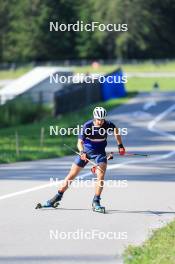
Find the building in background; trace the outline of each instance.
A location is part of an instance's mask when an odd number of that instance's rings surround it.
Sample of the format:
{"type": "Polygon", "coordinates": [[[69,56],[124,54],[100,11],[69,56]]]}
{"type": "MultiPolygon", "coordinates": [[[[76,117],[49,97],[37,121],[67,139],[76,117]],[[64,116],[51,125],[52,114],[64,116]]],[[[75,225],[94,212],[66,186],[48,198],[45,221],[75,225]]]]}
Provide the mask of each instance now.
{"type": "Polygon", "coordinates": [[[19,96],[21,97],[30,98],[33,102],[52,103],[53,103],[54,99],[54,93],[64,87],[64,83],[59,82],[55,82],[53,81],[54,77],[58,79],[59,81],[59,76],[67,76],[72,75],[70,68],[64,67],[46,67],[42,66],[44,67],[37,67],[33,69],[19,78],[4,87],[0,90],[0,105],[4,104],[9,100],[11,100],[19,96]]]}

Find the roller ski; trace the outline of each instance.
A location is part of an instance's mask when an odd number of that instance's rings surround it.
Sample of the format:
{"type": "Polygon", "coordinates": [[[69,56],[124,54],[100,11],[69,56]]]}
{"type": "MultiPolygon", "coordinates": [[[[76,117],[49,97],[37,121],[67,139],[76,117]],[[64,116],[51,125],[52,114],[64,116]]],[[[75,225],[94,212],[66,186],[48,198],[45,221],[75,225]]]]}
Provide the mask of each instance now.
{"type": "Polygon", "coordinates": [[[92,204],[92,210],[95,212],[97,212],[105,214],[105,207],[101,206],[100,203],[100,198],[94,197],[92,204]]]}
{"type": "Polygon", "coordinates": [[[58,192],[58,194],[56,194],[53,198],[49,200],[45,203],[44,204],[38,203],[35,208],[36,209],[48,208],[52,208],[56,209],[59,205],[59,200],[60,202],[63,194],[63,193],[58,192]]]}
{"type": "Polygon", "coordinates": [[[35,208],[36,209],[49,208],[57,208],[59,204],[59,202],[53,203],[55,204],[50,204],[47,202],[44,204],[38,203],[35,208]]]}

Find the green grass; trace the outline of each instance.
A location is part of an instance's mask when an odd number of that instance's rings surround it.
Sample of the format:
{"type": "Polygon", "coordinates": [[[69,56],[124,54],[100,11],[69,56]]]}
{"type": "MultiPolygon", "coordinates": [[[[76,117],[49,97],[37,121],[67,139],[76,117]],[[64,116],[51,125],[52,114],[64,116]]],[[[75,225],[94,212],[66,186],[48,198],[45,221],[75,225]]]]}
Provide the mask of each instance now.
{"type": "Polygon", "coordinates": [[[175,264],[175,221],[173,221],[166,226],[153,232],[153,234],[150,239],[145,242],[142,246],[135,247],[133,246],[129,246],[125,252],[124,255],[124,263],[127,264],[175,264]]]}
{"type": "MultiPolygon", "coordinates": [[[[109,73],[115,70],[117,69],[115,68],[121,67],[122,68],[124,72],[130,73],[135,72],[175,72],[175,61],[170,61],[162,63],[156,64],[150,61],[146,61],[146,62],[137,63],[133,64],[123,64],[105,65],[101,65],[97,68],[93,68],[92,65],[80,66],[73,67],[73,70],[78,73],[88,73],[86,72],[93,73],[109,73]]],[[[21,76],[28,71],[32,69],[32,65],[26,65],[26,66],[19,68],[15,70],[0,70],[0,79],[13,79],[21,76]]]]}
{"type": "MultiPolygon", "coordinates": [[[[86,120],[91,119],[93,107],[100,104],[98,103],[85,108],[80,111],[72,112],[74,113],[67,114],[59,118],[48,118],[40,122],[32,124],[16,126],[7,128],[0,129],[0,163],[8,163],[23,160],[34,160],[38,159],[56,157],[60,157],[71,153],[66,149],[64,148],[63,143],[65,143],[75,148],[75,144],[77,140],[77,136],[49,136],[49,126],[52,125],[54,126],[57,125],[60,127],[74,127],[78,125],[76,124],[82,125],[86,120]],[[46,128],[45,129],[44,143],[43,147],[40,147],[40,132],[42,127],[46,128]],[[19,138],[19,145],[20,155],[16,155],[16,147],[15,134],[17,130],[19,138]]],[[[128,101],[131,96],[136,95],[131,93],[128,97],[110,100],[106,102],[101,102],[100,105],[105,107],[108,110],[118,106],[128,101]]]]}
{"type": "Polygon", "coordinates": [[[27,66],[15,69],[7,70],[0,70],[0,80],[5,79],[14,79],[19,77],[31,70],[33,68],[32,65],[27,65],[27,66]]]}
{"type": "MultiPolygon", "coordinates": [[[[117,67],[121,66],[122,70],[125,72],[129,73],[138,72],[138,73],[145,72],[151,73],[162,72],[168,72],[175,73],[175,61],[170,62],[158,64],[154,64],[150,62],[147,62],[138,64],[134,64],[112,65],[102,65],[98,67],[100,68],[94,69],[91,65],[87,66],[79,67],[75,67],[75,71],[78,73],[94,73],[98,72],[103,74],[113,72],[117,67]]],[[[171,91],[175,90],[175,77],[163,77],[159,76],[161,77],[132,77],[128,78],[128,81],[126,85],[128,91],[136,91],[140,92],[143,91],[143,92],[147,91],[147,92],[151,91],[154,84],[156,81],[159,85],[161,91],[171,91]]]]}
{"type": "Polygon", "coordinates": [[[119,67],[121,67],[122,68],[124,72],[132,73],[133,72],[175,72],[175,61],[173,61],[165,63],[162,63],[156,64],[148,61],[144,63],[128,64],[124,64],[106,65],[101,65],[97,68],[94,68],[90,65],[85,66],[81,66],[75,67],[75,71],[78,73],[87,73],[85,72],[93,73],[97,73],[95,72],[102,73],[108,73],[112,72],[118,68],[119,67]]]}
{"type": "MultiPolygon", "coordinates": [[[[91,66],[92,65],[73,67],[74,71],[78,73],[97,73],[95,72],[104,73],[109,73],[115,70],[116,70],[117,67],[121,66],[124,72],[132,73],[133,72],[140,72],[138,73],[145,72],[175,72],[175,61],[170,61],[166,63],[155,64],[151,62],[148,61],[144,63],[131,64],[115,65],[104,65],[98,66],[100,67],[96,69],[91,66]]],[[[128,81],[126,85],[128,91],[147,91],[147,92],[151,91],[154,83],[158,82],[161,91],[171,91],[175,90],[175,77],[171,77],[169,78],[159,76],[161,77],[132,77],[128,78],[128,81]]],[[[32,65],[29,65],[22,68],[15,70],[0,71],[0,79],[10,79],[19,77],[28,71],[32,69],[32,65]]]]}
{"type": "Polygon", "coordinates": [[[149,78],[141,77],[130,77],[132,78],[128,78],[128,82],[126,84],[127,91],[130,91],[147,92],[151,91],[154,83],[156,82],[159,84],[160,90],[161,91],[175,91],[175,77],[168,78],[160,77],[153,77],[149,78]]]}

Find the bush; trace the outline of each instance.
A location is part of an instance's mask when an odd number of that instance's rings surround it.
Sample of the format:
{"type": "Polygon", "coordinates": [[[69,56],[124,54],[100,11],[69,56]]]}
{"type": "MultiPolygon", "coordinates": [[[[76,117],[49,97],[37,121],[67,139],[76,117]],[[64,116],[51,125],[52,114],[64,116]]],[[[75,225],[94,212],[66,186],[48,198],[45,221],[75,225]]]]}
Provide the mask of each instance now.
{"type": "Polygon", "coordinates": [[[51,115],[52,110],[50,106],[34,103],[31,101],[32,100],[19,98],[8,102],[4,105],[0,107],[0,128],[12,126],[22,124],[32,123],[40,120],[51,115]]]}

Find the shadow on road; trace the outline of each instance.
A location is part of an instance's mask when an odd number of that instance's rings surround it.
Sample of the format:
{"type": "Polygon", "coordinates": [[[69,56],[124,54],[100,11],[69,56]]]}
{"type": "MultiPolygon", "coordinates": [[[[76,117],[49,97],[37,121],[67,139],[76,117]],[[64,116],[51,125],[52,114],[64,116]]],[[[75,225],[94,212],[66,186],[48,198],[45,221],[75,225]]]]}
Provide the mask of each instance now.
{"type": "Polygon", "coordinates": [[[175,214],[175,211],[158,211],[152,210],[154,211],[150,210],[108,210],[107,212],[108,214],[121,213],[137,214],[150,214],[150,215],[154,214],[158,215],[171,214],[175,214]]]}
{"type": "Polygon", "coordinates": [[[0,263],[31,263],[29,262],[36,263],[53,263],[66,261],[71,262],[81,262],[86,263],[93,262],[91,263],[97,262],[101,263],[103,262],[107,263],[112,261],[121,259],[121,257],[117,255],[113,256],[100,254],[101,255],[58,255],[52,256],[54,255],[48,256],[30,256],[20,256],[0,257],[0,263]]]}
{"type": "MultiPolygon", "coordinates": [[[[175,211],[164,211],[148,210],[127,210],[111,209],[113,210],[108,210],[107,209],[106,214],[116,214],[114,213],[122,214],[120,213],[125,214],[126,212],[126,214],[130,213],[128,214],[148,214],[152,215],[153,214],[157,215],[174,214],[175,216],[175,211]]],[[[43,208],[39,210],[44,211],[50,210],[53,211],[57,212],[55,211],[59,210],[74,211],[92,211],[92,209],[84,208],[69,208],[60,207],[56,208],[43,208]]]]}

